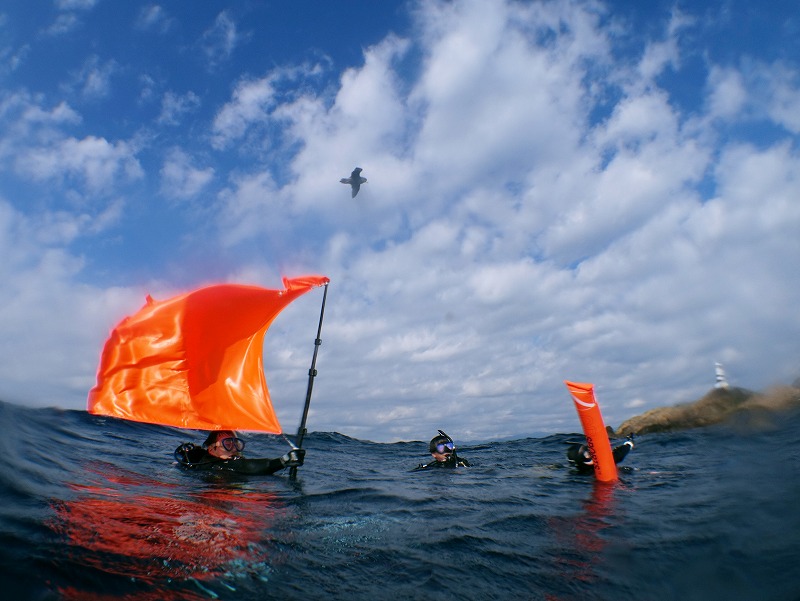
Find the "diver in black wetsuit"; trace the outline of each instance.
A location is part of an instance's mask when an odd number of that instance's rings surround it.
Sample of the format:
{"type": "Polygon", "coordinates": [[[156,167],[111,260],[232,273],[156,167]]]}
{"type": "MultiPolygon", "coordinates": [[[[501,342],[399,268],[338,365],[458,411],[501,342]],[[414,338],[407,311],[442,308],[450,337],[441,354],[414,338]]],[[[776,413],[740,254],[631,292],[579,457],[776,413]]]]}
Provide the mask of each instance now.
{"type": "Polygon", "coordinates": [[[304,449],[294,448],[284,456],[274,459],[259,458],[253,459],[247,459],[241,453],[245,446],[245,442],[236,436],[236,433],[230,430],[218,430],[210,433],[201,447],[191,443],[184,443],[175,450],[174,455],[177,462],[185,468],[199,470],[218,470],[249,475],[269,475],[287,467],[297,467],[303,465],[305,453],[304,449]]]}
{"type": "Polygon", "coordinates": [[[439,434],[430,441],[429,450],[435,460],[427,464],[419,464],[413,471],[432,468],[446,468],[469,467],[470,463],[466,460],[457,456],[453,440],[445,433],[442,430],[438,430],[439,434]]]}
{"type": "MultiPolygon", "coordinates": [[[[567,457],[570,463],[576,467],[581,473],[587,473],[594,470],[593,460],[586,444],[571,442],[567,452],[567,457]]],[[[611,451],[616,465],[620,463],[634,447],[633,438],[631,435],[624,443],[616,447],[611,451]]]]}

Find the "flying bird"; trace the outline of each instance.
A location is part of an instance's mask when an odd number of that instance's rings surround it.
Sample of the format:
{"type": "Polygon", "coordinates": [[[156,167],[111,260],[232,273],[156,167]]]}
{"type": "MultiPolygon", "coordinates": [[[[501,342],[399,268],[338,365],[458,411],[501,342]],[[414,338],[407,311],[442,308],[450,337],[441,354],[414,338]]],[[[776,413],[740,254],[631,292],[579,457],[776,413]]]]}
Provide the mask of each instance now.
{"type": "Polygon", "coordinates": [[[350,178],[343,178],[339,181],[344,184],[350,184],[351,188],[351,197],[354,198],[358,193],[360,189],[361,184],[366,183],[367,179],[361,176],[362,169],[360,167],[356,167],[352,172],[350,178]]]}

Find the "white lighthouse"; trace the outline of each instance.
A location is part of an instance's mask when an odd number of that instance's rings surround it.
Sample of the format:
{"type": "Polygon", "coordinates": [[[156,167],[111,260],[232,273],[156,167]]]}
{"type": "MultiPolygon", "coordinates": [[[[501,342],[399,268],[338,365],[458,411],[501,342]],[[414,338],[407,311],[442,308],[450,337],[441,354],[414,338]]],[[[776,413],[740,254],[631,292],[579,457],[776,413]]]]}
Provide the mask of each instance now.
{"type": "Polygon", "coordinates": [[[721,363],[717,362],[715,364],[715,370],[716,374],[715,381],[715,388],[729,388],[729,384],[726,378],[725,372],[721,363]]]}

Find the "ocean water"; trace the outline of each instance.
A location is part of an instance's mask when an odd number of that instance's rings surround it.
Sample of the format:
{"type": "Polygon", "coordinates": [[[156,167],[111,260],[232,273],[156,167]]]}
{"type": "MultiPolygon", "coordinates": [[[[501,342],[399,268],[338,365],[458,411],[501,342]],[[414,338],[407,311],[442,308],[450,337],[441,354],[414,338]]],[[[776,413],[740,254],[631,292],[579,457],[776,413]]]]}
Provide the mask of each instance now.
{"type": "MultiPolygon", "coordinates": [[[[184,472],[173,464],[172,452],[180,442],[203,440],[203,434],[91,416],[84,412],[25,408],[0,402],[3,429],[0,504],[0,600],[142,600],[359,599],[547,600],[800,600],[800,411],[682,433],[642,435],[622,465],[619,482],[604,486],[568,467],[564,441],[580,436],[574,433],[458,447],[474,467],[456,470],[409,471],[427,458],[427,442],[379,444],[332,433],[312,433],[306,437],[307,461],[293,481],[288,474],[246,478],[184,472]]],[[[286,451],[285,442],[267,435],[246,435],[249,456],[276,456],[286,451]]],[[[431,424],[432,432],[419,432],[425,442],[444,424],[431,424]]]]}

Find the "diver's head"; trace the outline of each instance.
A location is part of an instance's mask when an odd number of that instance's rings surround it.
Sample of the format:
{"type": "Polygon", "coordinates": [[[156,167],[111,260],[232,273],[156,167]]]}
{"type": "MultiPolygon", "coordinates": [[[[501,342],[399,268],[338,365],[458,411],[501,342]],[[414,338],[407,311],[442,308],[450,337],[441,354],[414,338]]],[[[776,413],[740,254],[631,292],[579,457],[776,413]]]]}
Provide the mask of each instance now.
{"type": "Polygon", "coordinates": [[[446,434],[443,431],[439,430],[439,435],[434,437],[430,442],[429,447],[430,452],[437,461],[447,461],[455,452],[455,446],[453,440],[446,434]]]}
{"type": "Polygon", "coordinates": [[[229,459],[238,455],[245,448],[245,442],[239,438],[235,432],[231,430],[217,430],[211,432],[203,444],[210,455],[223,459],[229,459]]]}

